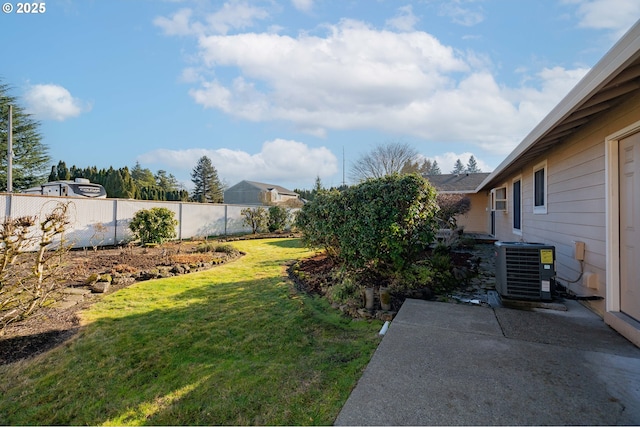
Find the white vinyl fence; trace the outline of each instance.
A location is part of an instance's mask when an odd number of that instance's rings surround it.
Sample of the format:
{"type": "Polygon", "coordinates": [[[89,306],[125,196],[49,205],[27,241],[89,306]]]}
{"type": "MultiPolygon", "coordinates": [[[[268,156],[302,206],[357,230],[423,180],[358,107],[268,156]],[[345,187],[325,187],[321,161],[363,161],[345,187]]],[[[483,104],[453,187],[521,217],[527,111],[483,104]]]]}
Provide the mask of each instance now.
{"type": "Polygon", "coordinates": [[[247,207],[253,208],[257,206],[249,206],[179,202],[147,201],[124,199],[94,199],[74,197],[61,197],[19,194],[0,193],[0,220],[7,218],[17,218],[25,216],[36,216],[38,221],[46,216],[60,203],[70,202],[70,225],[65,235],[66,241],[75,248],[123,244],[134,239],[128,225],[137,211],[157,207],[164,207],[174,212],[178,223],[176,230],[178,239],[185,239],[209,236],[222,236],[231,234],[252,232],[251,227],[244,226],[241,210],[247,207]]]}

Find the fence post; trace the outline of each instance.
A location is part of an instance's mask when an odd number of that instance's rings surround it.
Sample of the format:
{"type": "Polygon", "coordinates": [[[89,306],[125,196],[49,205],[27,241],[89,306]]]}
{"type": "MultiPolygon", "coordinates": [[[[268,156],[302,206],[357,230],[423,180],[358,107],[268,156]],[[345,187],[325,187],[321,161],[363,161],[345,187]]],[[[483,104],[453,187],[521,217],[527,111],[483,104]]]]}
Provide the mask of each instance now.
{"type": "Polygon", "coordinates": [[[228,205],[225,204],[224,207],[224,214],[225,218],[224,225],[224,234],[225,236],[227,235],[227,231],[228,213],[228,205]]]}
{"type": "Polygon", "coordinates": [[[8,219],[11,219],[13,216],[13,194],[11,193],[8,198],[8,204],[6,214],[8,219]]]}
{"type": "Polygon", "coordinates": [[[182,240],[183,218],[183,202],[180,202],[179,205],[179,217],[178,222],[179,220],[178,229],[178,238],[181,242],[182,240]]]}
{"type": "Polygon", "coordinates": [[[118,219],[117,204],[118,200],[116,199],[112,199],[114,200],[113,211],[114,234],[114,241],[113,243],[115,247],[117,244],[117,233],[118,219]]]}

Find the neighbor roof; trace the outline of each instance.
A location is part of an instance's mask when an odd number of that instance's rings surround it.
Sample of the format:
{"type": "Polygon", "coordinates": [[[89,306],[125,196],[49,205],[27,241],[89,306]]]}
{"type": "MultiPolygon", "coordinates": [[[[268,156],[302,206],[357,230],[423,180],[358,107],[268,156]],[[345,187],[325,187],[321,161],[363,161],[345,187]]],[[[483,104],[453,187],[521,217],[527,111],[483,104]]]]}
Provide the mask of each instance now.
{"type": "Polygon", "coordinates": [[[259,188],[264,191],[270,191],[274,189],[280,194],[295,196],[299,195],[298,194],[281,186],[270,184],[245,180],[245,182],[259,188]]]}
{"type": "Polygon", "coordinates": [[[424,175],[425,180],[426,179],[435,187],[438,192],[445,193],[474,193],[479,184],[483,182],[491,173],[462,173],[460,174],[450,174],[428,175],[424,175]]]}
{"type": "Polygon", "coordinates": [[[640,20],[634,25],[585,76],[569,93],[525,138],[494,171],[478,186],[477,191],[488,190],[498,185],[518,169],[564,141],[570,135],[576,132],[587,123],[630,98],[639,95],[640,83],[640,20]]]}

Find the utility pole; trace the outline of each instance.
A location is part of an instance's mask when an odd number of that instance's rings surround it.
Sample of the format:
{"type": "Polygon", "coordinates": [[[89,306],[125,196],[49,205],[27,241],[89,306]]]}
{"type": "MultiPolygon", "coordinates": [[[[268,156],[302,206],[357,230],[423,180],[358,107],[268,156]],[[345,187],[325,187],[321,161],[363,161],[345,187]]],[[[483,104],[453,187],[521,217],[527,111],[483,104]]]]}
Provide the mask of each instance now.
{"type": "Polygon", "coordinates": [[[12,166],[13,152],[12,148],[13,138],[13,132],[12,105],[9,105],[8,112],[9,116],[8,119],[8,128],[7,151],[7,192],[11,193],[13,191],[12,182],[12,166]]]}

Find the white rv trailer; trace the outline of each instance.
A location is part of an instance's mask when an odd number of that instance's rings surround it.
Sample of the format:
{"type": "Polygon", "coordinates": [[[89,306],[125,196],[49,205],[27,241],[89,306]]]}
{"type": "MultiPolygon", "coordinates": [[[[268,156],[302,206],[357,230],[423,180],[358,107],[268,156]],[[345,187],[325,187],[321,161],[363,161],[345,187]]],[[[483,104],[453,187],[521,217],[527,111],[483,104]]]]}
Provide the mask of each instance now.
{"type": "Polygon", "coordinates": [[[50,196],[83,197],[96,198],[106,198],[107,196],[106,191],[102,185],[95,183],[91,183],[88,179],[82,178],[76,178],[72,181],[62,180],[64,181],[54,181],[43,184],[38,187],[34,187],[24,190],[23,193],[28,194],[36,194],[50,196]]]}

